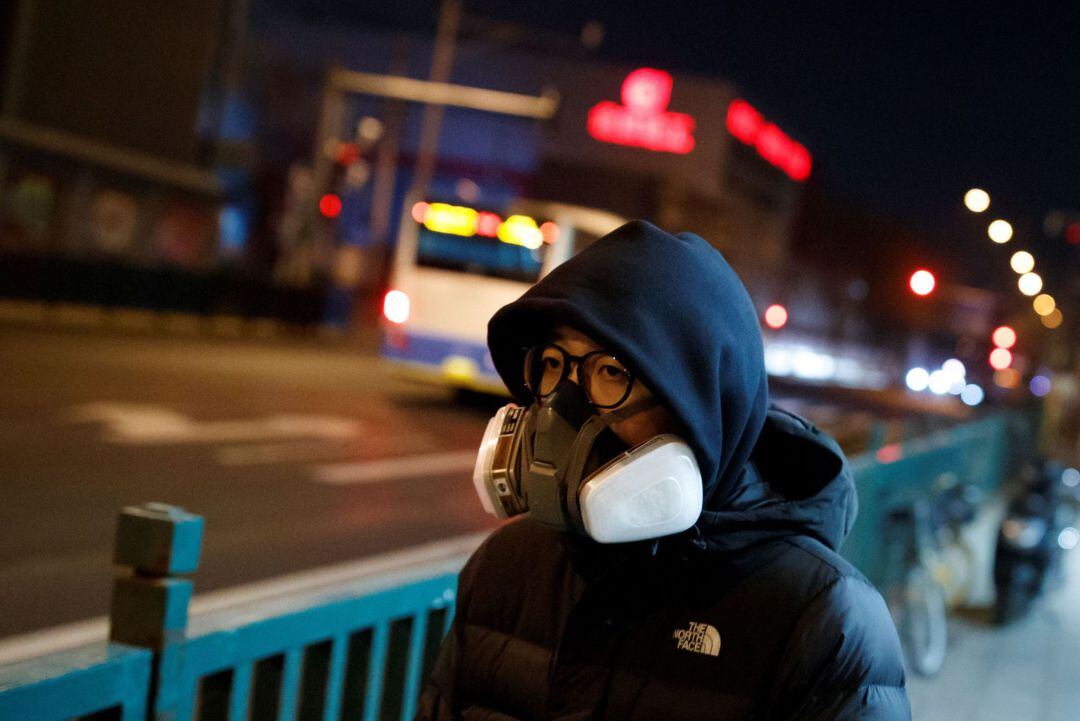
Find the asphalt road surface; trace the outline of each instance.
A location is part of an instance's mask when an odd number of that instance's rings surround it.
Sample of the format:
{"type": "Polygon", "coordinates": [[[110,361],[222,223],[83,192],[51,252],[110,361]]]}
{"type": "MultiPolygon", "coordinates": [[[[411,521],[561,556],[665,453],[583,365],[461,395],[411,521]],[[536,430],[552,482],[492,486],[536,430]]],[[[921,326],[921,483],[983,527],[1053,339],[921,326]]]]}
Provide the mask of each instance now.
{"type": "Polygon", "coordinates": [[[477,531],[494,525],[481,509],[471,485],[471,466],[491,406],[463,405],[448,390],[395,379],[375,356],[374,343],[338,345],[312,340],[246,340],[211,337],[168,337],[94,329],[52,329],[0,324],[0,638],[106,613],[113,570],[110,559],[116,512],[123,506],[153,500],[180,505],[206,517],[206,530],[196,590],[212,590],[477,531]]]}

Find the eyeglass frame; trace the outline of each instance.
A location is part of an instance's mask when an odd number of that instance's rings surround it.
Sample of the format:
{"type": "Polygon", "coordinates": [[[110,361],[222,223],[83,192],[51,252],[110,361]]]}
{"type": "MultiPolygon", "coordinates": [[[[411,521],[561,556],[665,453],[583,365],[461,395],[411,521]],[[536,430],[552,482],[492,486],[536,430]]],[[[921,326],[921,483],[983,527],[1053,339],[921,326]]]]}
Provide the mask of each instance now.
{"type": "Polygon", "coordinates": [[[574,363],[578,371],[578,384],[582,389],[589,404],[597,409],[610,410],[615,409],[624,404],[632,393],[636,377],[630,369],[612,353],[602,349],[594,350],[579,356],[573,355],[556,343],[543,343],[527,347],[523,357],[523,371],[525,388],[537,399],[545,398],[554,392],[555,388],[570,376],[574,363]],[[603,355],[612,358],[621,365],[628,378],[627,386],[623,395],[617,402],[607,405],[602,405],[594,402],[590,396],[589,381],[581,382],[584,375],[580,372],[587,358],[603,355]],[[562,372],[552,391],[546,394],[541,394],[530,387],[528,370],[529,366],[528,359],[533,351],[540,350],[549,347],[554,348],[561,353],[565,361],[562,372]]]}

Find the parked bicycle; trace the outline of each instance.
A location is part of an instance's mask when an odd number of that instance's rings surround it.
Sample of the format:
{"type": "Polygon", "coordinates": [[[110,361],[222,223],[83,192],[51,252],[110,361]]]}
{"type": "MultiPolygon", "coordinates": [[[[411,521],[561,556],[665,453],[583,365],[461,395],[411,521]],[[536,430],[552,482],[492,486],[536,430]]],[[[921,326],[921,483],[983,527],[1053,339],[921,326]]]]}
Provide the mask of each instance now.
{"type": "Polygon", "coordinates": [[[974,555],[961,530],[975,518],[983,496],[982,491],[974,485],[962,482],[954,473],[945,473],[934,480],[930,496],[918,498],[910,504],[895,509],[887,516],[886,541],[890,556],[888,565],[892,572],[885,593],[900,635],[907,663],[912,670],[924,676],[935,675],[943,665],[947,648],[947,618],[949,610],[965,603],[975,571],[974,555]]]}

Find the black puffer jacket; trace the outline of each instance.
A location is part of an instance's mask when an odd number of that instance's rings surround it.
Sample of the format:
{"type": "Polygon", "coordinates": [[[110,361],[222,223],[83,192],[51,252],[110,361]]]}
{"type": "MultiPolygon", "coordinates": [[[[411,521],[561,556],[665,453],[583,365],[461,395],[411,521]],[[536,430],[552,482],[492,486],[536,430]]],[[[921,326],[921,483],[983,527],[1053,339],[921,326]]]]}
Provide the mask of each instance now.
{"type": "Polygon", "coordinates": [[[718,252],[690,233],[674,236],[637,221],[596,242],[495,316],[488,330],[495,365],[522,402],[529,401],[519,381],[522,349],[545,335],[553,322],[570,323],[614,351],[677,414],[702,468],[707,506],[696,526],[684,534],[651,542],[604,546],[522,520],[507,523],[480,547],[461,574],[455,621],[421,701],[420,719],[566,720],[817,719],[910,719],[900,650],[892,620],[878,592],[836,552],[855,519],[856,501],[851,476],[837,444],[807,422],[768,403],[757,318],[743,287],[718,252]]]}

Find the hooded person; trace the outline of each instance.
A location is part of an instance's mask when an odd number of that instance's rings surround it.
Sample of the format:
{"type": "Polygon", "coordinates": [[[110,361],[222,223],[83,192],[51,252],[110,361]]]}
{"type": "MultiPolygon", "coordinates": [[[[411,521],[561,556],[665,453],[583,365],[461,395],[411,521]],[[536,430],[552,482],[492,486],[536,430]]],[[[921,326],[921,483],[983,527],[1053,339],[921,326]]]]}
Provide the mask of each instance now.
{"type": "Polygon", "coordinates": [[[501,453],[482,453],[477,472],[503,458],[503,473],[487,473],[491,493],[478,486],[484,506],[499,516],[521,515],[497,529],[472,556],[460,575],[455,617],[420,701],[419,719],[608,719],[645,721],[695,719],[911,719],[900,649],[893,621],[878,591],[836,552],[854,522],[857,505],[852,476],[838,444],[808,422],[769,403],[761,336],[754,307],[740,280],[716,249],[692,233],[669,234],[644,221],[632,221],[597,241],[560,266],[490,320],[487,339],[495,366],[519,405],[506,407],[488,433],[519,440],[501,453]],[[633,488],[638,504],[628,516],[617,493],[596,493],[597,488],[633,488]],[[625,518],[663,521],[644,534],[625,518]],[[650,508],[674,508],[648,519],[650,508]],[[564,347],[567,337],[585,353],[564,347]]]}

